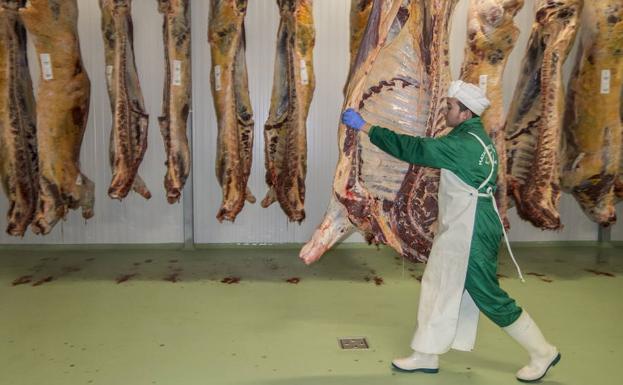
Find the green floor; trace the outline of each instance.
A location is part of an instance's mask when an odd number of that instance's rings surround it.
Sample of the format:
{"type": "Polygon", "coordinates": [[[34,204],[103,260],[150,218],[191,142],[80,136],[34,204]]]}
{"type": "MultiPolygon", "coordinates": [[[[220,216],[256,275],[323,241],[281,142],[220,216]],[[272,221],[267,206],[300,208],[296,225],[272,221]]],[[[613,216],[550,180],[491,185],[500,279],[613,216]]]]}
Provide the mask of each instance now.
{"type": "MultiPolygon", "coordinates": [[[[260,384],[283,385],[310,384],[517,384],[512,373],[527,360],[523,351],[489,321],[482,317],[476,349],[470,353],[452,351],[442,357],[439,375],[397,373],[390,369],[391,358],[409,353],[409,344],[413,330],[423,265],[404,264],[389,250],[350,247],[328,253],[318,264],[308,268],[297,260],[297,250],[285,248],[239,248],[200,250],[192,252],[169,250],[44,250],[32,251],[0,250],[0,385],[65,385],[84,384],[129,385],[260,384]],[[366,336],[372,346],[366,351],[339,350],[337,337],[366,336]]],[[[502,286],[528,310],[550,340],[560,348],[564,359],[546,378],[545,384],[622,384],[623,361],[623,248],[600,249],[579,246],[562,248],[518,248],[516,252],[527,277],[527,284],[520,284],[508,259],[502,255],[500,270],[502,286]]]]}

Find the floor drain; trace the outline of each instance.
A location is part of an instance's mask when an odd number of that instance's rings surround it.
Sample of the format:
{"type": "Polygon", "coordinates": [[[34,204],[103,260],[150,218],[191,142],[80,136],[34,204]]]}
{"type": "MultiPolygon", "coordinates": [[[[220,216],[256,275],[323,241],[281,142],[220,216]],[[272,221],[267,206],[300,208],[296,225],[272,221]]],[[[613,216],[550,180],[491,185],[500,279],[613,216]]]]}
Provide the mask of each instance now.
{"type": "Polygon", "coordinates": [[[345,338],[338,338],[341,349],[369,349],[369,345],[367,339],[364,337],[349,337],[345,338]]]}

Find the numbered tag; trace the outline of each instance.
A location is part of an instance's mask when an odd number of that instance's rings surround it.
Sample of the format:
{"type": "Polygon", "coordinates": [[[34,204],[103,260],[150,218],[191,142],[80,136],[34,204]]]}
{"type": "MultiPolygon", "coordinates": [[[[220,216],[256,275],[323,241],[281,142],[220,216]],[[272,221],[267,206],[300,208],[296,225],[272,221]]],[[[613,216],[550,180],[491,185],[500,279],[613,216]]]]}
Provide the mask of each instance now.
{"type": "Polygon", "coordinates": [[[107,65],[106,68],[106,75],[107,81],[110,85],[112,83],[112,79],[113,73],[114,68],[113,65],[107,65]]]}
{"type": "Polygon", "coordinates": [[[482,91],[486,94],[487,90],[488,80],[488,75],[480,75],[479,78],[479,86],[482,91]]]}
{"type": "Polygon", "coordinates": [[[181,86],[182,84],[182,62],[178,60],[174,60],[173,63],[173,78],[172,82],[174,86],[181,86]]]}
{"type": "Polygon", "coordinates": [[[602,70],[601,73],[601,85],[600,90],[601,94],[610,94],[611,75],[611,71],[609,70],[602,70]]]}
{"type": "Polygon", "coordinates": [[[301,59],[300,62],[301,85],[308,85],[309,83],[309,78],[306,63],[304,59],[301,59]]]}
{"type": "Polygon", "coordinates": [[[46,53],[42,53],[44,54],[40,54],[40,58],[42,71],[43,79],[46,80],[52,80],[53,78],[53,74],[51,58],[50,54],[46,53]]]}
{"type": "Polygon", "coordinates": [[[216,91],[220,91],[221,89],[221,67],[220,65],[216,65],[214,68],[214,77],[215,89],[216,91]]]}

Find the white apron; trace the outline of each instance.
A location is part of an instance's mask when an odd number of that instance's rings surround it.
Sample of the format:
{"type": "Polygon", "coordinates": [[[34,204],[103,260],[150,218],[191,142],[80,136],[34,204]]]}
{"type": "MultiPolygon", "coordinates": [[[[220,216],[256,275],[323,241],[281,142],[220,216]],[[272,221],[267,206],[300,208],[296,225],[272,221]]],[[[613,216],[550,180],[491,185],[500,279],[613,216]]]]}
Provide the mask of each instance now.
{"type": "Polygon", "coordinates": [[[467,351],[472,350],[475,342],[479,314],[479,310],[471,297],[464,288],[478,200],[479,196],[490,196],[497,211],[491,188],[485,193],[478,193],[493,177],[494,166],[493,158],[483,141],[477,136],[470,132],[482,145],[490,161],[491,171],[488,177],[477,189],[465,183],[451,171],[442,168],[438,197],[439,212],[438,219],[438,230],[434,240],[422,281],[418,312],[418,325],[411,344],[412,349],[421,353],[440,354],[447,352],[450,348],[467,351]]]}

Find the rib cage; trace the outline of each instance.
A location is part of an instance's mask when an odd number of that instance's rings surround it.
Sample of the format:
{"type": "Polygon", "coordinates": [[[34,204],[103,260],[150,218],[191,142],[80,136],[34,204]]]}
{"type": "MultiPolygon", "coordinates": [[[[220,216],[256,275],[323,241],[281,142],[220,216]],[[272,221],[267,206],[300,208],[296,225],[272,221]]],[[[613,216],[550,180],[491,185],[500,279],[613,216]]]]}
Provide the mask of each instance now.
{"type": "Polygon", "coordinates": [[[112,178],[107,194],[112,198],[121,200],[126,197],[131,188],[146,199],[151,198],[151,194],[138,174],[138,170],[147,148],[148,116],[146,112],[135,63],[133,43],[133,30],[131,12],[132,0],[98,0],[102,14],[102,30],[104,41],[108,90],[113,118],[109,150],[112,178]]]}
{"type": "MultiPolygon", "coordinates": [[[[359,107],[363,116],[372,124],[381,124],[398,131],[418,135],[436,136],[446,132],[442,99],[449,83],[448,42],[449,19],[457,1],[430,1],[425,3],[414,1],[375,1],[351,74],[344,105],[359,107]]],[[[408,259],[426,261],[432,241],[437,212],[436,194],[438,183],[438,171],[401,163],[373,148],[366,136],[357,134],[340,124],[339,131],[340,156],[334,180],[332,200],[322,223],[302,250],[300,256],[307,263],[314,262],[353,226],[362,231],[369,242],[388,244],[408,259]]]]}
{"type": "Polygon", "coordinates": [[[506,124],[508,188],[510,193],[514,198],[519,216],[542,229],[558,229],[562,227],[558,210],[560,195],[559,173],[560,163],[560,145],[562,118],[564,107],[562,67],[574,40],[583,3],[583,0],[539,0],[536,5],[536,18],[522,65],[521,75],[513,97],[506,124]]]}
{"type": "Polygon", "coordinates": [[[277,200],[290,221],[301,222],[305,217],[304,205],[305,195],[305,182],[307,163],[306,121],[315,86],[315,76],[313,70],[313,49],[315,37],[313,21],[313,4],[311,0],[278,0],[281,17],[277,40],[277,50],[270,113],[264,129],[266,180],[269,190],[262,202],[262,207],[267,207],[277,200]]]}
{"type": "Polygon", "coordinates": [[[208,34],[211,51],[212,66],[211,71],[211,86],[217,118],[218,132],[216,170],[217,179],[223,191],[221,206],[216,216],[219,221],[226,220],[233,221],[244,206],[245,199],[253,204],[256,199],[247,186],[252,160],[253,136],[253,114],[249,97],[245,50],[244,19],[246,14],[247,0],[211,0],[208,34]]]}

